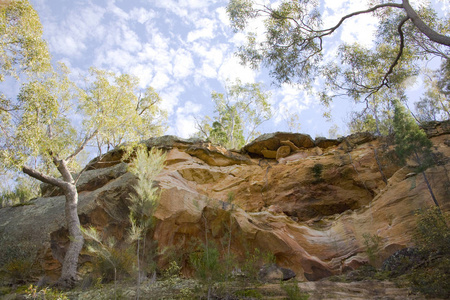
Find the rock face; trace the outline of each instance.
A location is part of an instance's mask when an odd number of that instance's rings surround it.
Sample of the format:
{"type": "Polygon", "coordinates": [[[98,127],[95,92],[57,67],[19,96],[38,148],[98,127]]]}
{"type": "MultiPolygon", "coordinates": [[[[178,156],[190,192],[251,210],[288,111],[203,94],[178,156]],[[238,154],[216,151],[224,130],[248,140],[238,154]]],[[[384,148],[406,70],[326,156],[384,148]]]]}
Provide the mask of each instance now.
{"type": "MultiPolygon", "coordinates": [[[[396,165],[392,147],[368,134],[359,134],[336,140],[319,139],[314,142],[308,135],[285,133],[264,135],[237,152],[197,140],[185,140],[169,136],[150,139],[144,143],[149,147],[163,148],[167,153],[166,166],[156,181],[161,191],[161,199],[155,214],[157,221],[153,235],[146,238],[157,240],[160,250],[170,246],[180,252],[182,257],[192,239],[204,240],[205,235],[218,242],[231,231],[231,249],[239,258],[247,249],[261,248],[274,254],[278,265],[293,270],[299,280],[312,281],[351,270],[367,262],[363,233],[381,236],[380,262],[398,250],[410,246],[415,220],[414,210],[434,205],[421,174],[414,174],[412,167],[400,167],[396,165]]],[[[92,225],[99,229],[104,236],[113,236],[125,245],[129,224],[129,194],[135,179],[127,170],[127,164],[120,161],[122,151],[116,150],[105,155],[102,160],[92,162],[92,167],[83,174],[78,184],[79,196],[79,216],[83,226],[92,225]]],[[[0,210],[0,252],[7,246],[7,237],[14,237],[14,243],[38,246],[38,265],[51,278],[57,278],[68,241],[64,218],[64,198],[58,190],[44,187],[45,197],[37,199],[27,206],[4,208],[0,210]]],[[[450,210],[449,172],[449,125],[437,124],[428,131],[437,151],[443,153],[442,163],[426,171],[436,196],[443,210],[450,210]]],[[[90,258],[84,251],[80,258],[80,270],[90,258]]],[[[185,263],[184,270],[189,274],[189,266],[185,263]]]]}

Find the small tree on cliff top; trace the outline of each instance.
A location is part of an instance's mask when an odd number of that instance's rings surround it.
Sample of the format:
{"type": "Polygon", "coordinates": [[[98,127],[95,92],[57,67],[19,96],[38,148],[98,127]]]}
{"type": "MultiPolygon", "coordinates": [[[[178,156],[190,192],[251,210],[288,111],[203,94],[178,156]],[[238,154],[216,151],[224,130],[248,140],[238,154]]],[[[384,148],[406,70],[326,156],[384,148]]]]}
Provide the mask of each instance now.
{"type": "Polygon", "coordinates": [[[397,155],[402,163],[405,164],[408,158],[412,158],[418,165],[418,171],[422,173],[426,184],[434,203],[439,207],[439,205],[436,199],[431,186],[425,173],[425,170],[432,165],[432,155],[431,151],[432,143],[427,137],[426,133],[421,129],[411,116],[411,115],[407,113],[403,105],[397,100],[392,102],[395,108],[393,125],[395,134],[396,151],[397,155]]]}
{"type": "Polygon", "coordinates": [[[210,117],[205,117],[201,123],[197,125],[199,132],[197,133],[200,137],[211,140],[211,142],[220,144],[228,148],[240,148],[260,134],[256,129],[264,122],[268,120],[272,117],[271,105],[268,101],[271,95],[269,92],[263,90],[262,84],[258,83],[243,83],[238,80],[226,88],[226,93],[212,92],[211,96],[215,107],[215,114],[212,125],[210,117]]]}

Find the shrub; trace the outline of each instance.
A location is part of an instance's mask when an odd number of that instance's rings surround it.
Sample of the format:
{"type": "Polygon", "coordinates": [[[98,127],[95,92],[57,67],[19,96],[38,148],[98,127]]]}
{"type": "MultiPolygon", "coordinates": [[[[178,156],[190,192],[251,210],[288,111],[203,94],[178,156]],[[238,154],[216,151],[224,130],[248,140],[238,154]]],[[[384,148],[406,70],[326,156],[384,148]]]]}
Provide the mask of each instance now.
{"type": "Polygon", "coordinates": [[[363,233],[364,243],[366,247],[366,252],[368,256],[369,262],[370,264],[374,266],[377,262],[378,258],[378,254],[380,250],[380,243],[382,239],[380,236],[373,234],[363,233]]]}
{"type": "Polygon", "coordinates": [[[30,299],[37,300],[35,299],[52,300],[68,300],[69,298],[62,292],[48,288],[39,289],[39,288],[33,285],[30,285],[28,289],[25,292],[25,299],[30,299]]]}
{"type": "Polygon", "coordinates": [[[285,291],[287,295],[286,299],[293,300],[307,300],[309,297],[309,295],[305,293],[302,293],[298,285],[298,284],[297,280],[290,280],[292,281],[282,282],[281,284],[281,288],[285,291]]]}
{"type": "Polygon", "coordinates": [[[215,244],[210,241],[208,245],[204,244],[196,251],[190,254],[189,260],[195,270],[196,276],[200,279],[206,281],[221,281],[228,275],[223,273],[226,268],[222,268],[222,264],[219,251],[215,244]]]}
{"type": "Polygon", "coordinates": [[[258,291],[254,289],[247,289],[243,290],[239,290],[234,293],[234,295],[238,297],[240,299],[263,299],[263,295],[258,291]]]}
{"type": "Polygon", "coordinates": [[[311,170],[313,174],[315,184],[316,183],[318,183],[324,180],[321,178],[323,170],[323,165],[318,163],[314,165],[311,170]]]}
{"type": "Polygon", "coordinates": [[[15,283],[25,282],[33,276],[33,267],[36,261],[38,250],[37,245],[27,242],[18,243],[11,237],[6,235],[0,239],[0,243],[2,246],[2,252],[0,256],[0,270],[7,276],[5,277],[15,283]]]}
{"type": "Polygon", "coordinates": [[[256,281],[258,278],[258,274],[261,267],[265,264],[275,263],[275,257],[271,252],[263,251],[255,247],[252,252],[247,251],[245,256],[245,260],[242,266],[242,270],[249,280],[256,281]]]}
{"type": "Polygon", "coordinates": [[[436,207],[419,212],[419,217],[415,234],[414,239],[419,250],[424,259],[424,263],[413,270],[409,277],[412,286],[414,290],[419,291],[431,297],[450,298],[450,271],[450,234],[448,226],[450,222],[450,213],[441,213],[441,211],[436,207]]]}
{"type": "Polygon", "coordinates": [[[418,212],[419,219],[418,220],[414,238],[416,244],[419,248],[419,250],[428,254],[433,254],[450,255],[450,233],[448,225],[450,222],[450,216],[449,212],[443,213],[436,207],[427,209],[427,210],[418,212]]]}

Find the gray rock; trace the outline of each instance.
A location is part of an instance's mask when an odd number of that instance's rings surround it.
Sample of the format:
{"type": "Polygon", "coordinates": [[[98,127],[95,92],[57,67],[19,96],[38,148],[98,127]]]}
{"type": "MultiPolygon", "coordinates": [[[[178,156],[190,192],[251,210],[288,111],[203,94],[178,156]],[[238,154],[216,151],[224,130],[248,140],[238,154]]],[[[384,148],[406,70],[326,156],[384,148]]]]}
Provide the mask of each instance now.
{"type": "Polygon", "coordinates": [[[258,279],[262,282],[274,282],[285,281],[295,277],[296,276],[295,272],[290,269],[281,267],[276,264],[272,264],[264,265],[260,270],[258,274],[258,279]]]}

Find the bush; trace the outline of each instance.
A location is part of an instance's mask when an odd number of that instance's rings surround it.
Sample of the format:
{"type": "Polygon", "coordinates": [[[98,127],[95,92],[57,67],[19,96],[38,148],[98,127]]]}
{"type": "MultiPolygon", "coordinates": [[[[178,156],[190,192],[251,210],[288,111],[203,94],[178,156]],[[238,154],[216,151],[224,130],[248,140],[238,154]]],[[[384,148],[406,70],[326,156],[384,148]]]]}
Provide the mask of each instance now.
{"type": "Polygon", "coordinates": [[[134,263],[136,260],[136,256],[132,247],[123,249],[113,247],[109,249],[110,255],[108,258],[104,256],[100,255],[95,259],[94,266],[94,272],[98,273],[102,278],[102,283],[105,283],[114,281],[114,273],[116,268],[116,279],[119,280],[126,278],[133,274],[134,268],[134,263]]]}
{"type": "Polygon", "coordinates": [[[40,289],[33,285],[30,285],[28,289],[25,292],[25,299],[31,299],[36,300],[34,299],[53,300],[67,300],[69,299],[64,293],[50,288],[46,288],[40,289]]]}
{"type": "Polygon", "coordinates": [[[410,275],[410,282],[414,290],[419,291],[429,296],[433,297],[450,298],[450,271],[450,232],[448,226],[450,222],[450,214],[441,212],[436,206],[425,211],[419,212],[419,218],[414,239],[421,255],[424,257],[424,263],[414,269],[410,275]]]}
{"type": "Polygon", "coordinates": [[[195,274],[199,279],[207,281],[221,281],[226,278],[226,274],[224,274],[224,270],[227,269],[222,267],[222,262],[220,258],[220,254],[218,248],[211,241],[208,246],[206,244],[202,245],[200,249],[190,254],[189,260],[195,270],[195,274]]]}
{"type": "Polygon", "coordinates": [[[427,210],[418,212],[419,219],[417,223],[417,226],[414,237],[415,242],[421,252],[428,254],[450,255],[450,231],[448,225],[450,222],[450,215],[448,212],[442,213],[436,206],[427,210]]]}
{"type": "Polygon", "coordinates": [[[19,244],[11,237],[6,235],[0,239],[0,243],[2,246],[2,252],[0,256],[0,270],[7,276],[5,277],[15,283],[22,283],[33,277],[33,266],[36,261],[38,250],[37,245],[25,242],[19,244]]]}
{"type": "Polygon", "coordinates": [[[363,236],[364,240],[364,244],[366,247],[366,251],[369,261],[371,265],[375,266],[379,257],[378,256],[380,249],[380,242],[383,240],[380,236],[373,234],[364,233],[363,236]]]}
{"type": "Polygon", "coordinates": [[[293,300],[307,300],[309,297],[309,295],[305,293],[302,293],[298,285],[298,284],[297,280],[292,280],[290,281],[281,283],[281,288],[285,291],[287,295],[286,299],[293,300]]]}
{"type": "Polygon", "coordinates": [[[259,271],[263,265],[273,263],[275,262],[275,256],[271,253],[266,251],[262,251],[256,248],[251,252],[247,251],[245,260],[242,266],[242,270],[246,276],[249,280],[256,281],[258,278],[259,271]]]}
{"type": "Polygon", "coordinates": [[[324,166],[321,164],[315,164],[312,168],[311,170],[313,174],[314,180],[315,178],[314,182],[317,183],[322,182],[323,180],[321,176],[322,176],[323,168],[324,166]]]}

